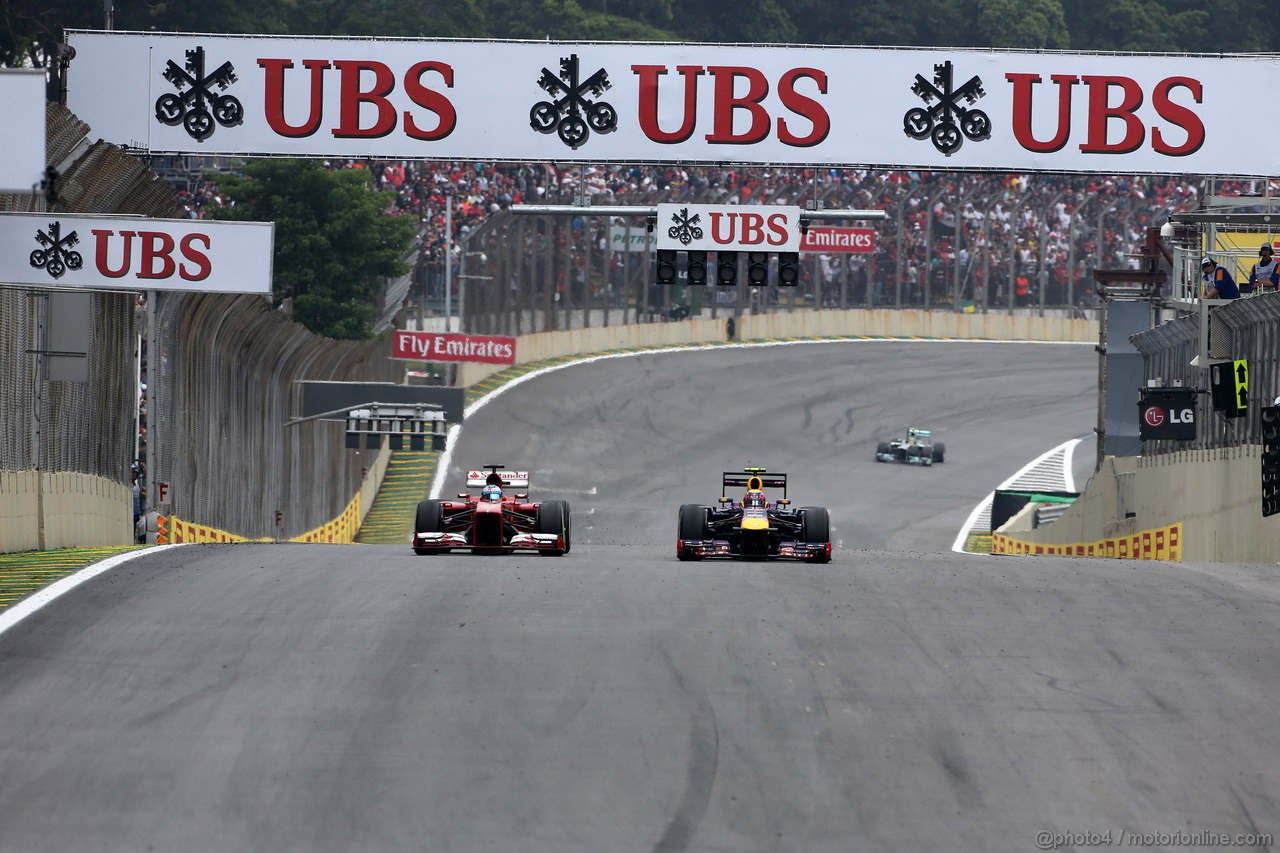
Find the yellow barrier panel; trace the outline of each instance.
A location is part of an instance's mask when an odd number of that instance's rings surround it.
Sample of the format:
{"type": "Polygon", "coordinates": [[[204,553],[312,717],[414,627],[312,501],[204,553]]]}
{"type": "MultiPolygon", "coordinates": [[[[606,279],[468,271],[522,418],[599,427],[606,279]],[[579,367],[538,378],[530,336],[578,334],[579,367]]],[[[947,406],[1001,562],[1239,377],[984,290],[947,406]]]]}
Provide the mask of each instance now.
{"type": "Polygon", "coordinates": [[[336,518],[317,528],[288,540],[292,542],[313,543],[348,544],[353,543],[359,528],[360,521],[361,495],[357,492],[342,513],[336,518]]]}
{"type": "MultiPolygon", "coordinates": [[[[213,543],[270,542],[274,540],[267,538],[254,540],[212,527],[194,524],[172,516],[160,516],[158,520],[157,543],[213,543]]],[[[352,544],[359,528],[361,499],[358,492],[344,510],[341,515],[321,526],[288,541],[292,542],[313,543],[352,544]]]]}
{"type": "Polygon", "coordinates": [[[1177,561],[1182,561],[1182,524],[1178,523],[1170,526],[1141,531],[1133,534],[1083,543],[1043,544],[1025,542],[1000,533],[992,533],[991,554],[996,555],[1031,555],[1177,561]]]}

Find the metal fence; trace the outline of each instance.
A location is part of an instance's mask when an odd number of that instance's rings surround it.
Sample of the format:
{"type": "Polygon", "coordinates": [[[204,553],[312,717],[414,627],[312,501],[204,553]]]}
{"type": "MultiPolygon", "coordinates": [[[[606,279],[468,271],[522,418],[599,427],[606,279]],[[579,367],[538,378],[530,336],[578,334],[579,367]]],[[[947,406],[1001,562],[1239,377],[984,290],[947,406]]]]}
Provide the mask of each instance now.
{"type": "MultiPolygon", "coordinates": [[[[890,218],[875,224],[878,244],[874,253],[804,253],[798,287],[779,287],[773,272],[768,287],[748,287],[742,267],[734,287],[657,286],[651,251],[617,251],[610,230],[624,230],[631,236],[646,233],[644,219],[601,216],[516,216],[504,209],[491,213],[478,226],[462,232],[452,243],[452,290],[446,294],[448,271],[438,243],[423,258],[411,298],[416,315],[439,314],[451,303],[463,330],[476,333],[517,334],[604,324],[675,321],[686,317],[828,308],[904,308],[1005,313],[1084,311],[1096,307],[1092,270],[1137,266],[1133,251],[1148,227],[1159,224],[1175,202],[1143,200],[1140,193],[1095,192],[1062,176],[1044,176],[1038,189],[1013,193],[991,176],[943,174],[887,188],[877,196],[844,179],[780,185],[752,200],[770,204],[815,202],[829,209],[880,206],[890,218]]],[[[666,201],[724,203],[723,188],[681,189],[616,200],[634,206],[666,201]]],[[[581,204],[582,198],[548,192],[546,203],[581,204]]]]}
{"type": "MultiPolygon", "coordinates": [[[[1219,448],[1261,442],[1260,408],[1271,404],[1280,394],[1280,293],[1268,293],[1235,300],[1212,309],[1211,319],[1218,330],[1213,348],[1215,354],[1231,360],[1247,359],[1249,374],[1249,406],[1244,417],[1230,418],[1214,411],[1209,393],[1198,394],[1196,411],[1197,437],[1193,442],[1149,441],[1143,443],[1144,455],[1155,455],[1189,449],[1219,448]]],[[[1209,369],[1192,363],[1201,353],[1201,318],[1196,311],[1132,337],[1133,344],[1143,356],[1147,381],[1167,386],[1178,384],[1208,392],[1210,385],[1209,369]]]]}
{"type": "MultiPolygon", "coordinates": [[[[40,351],[47,348],[49,290],[0,287],[0,469],[77,472],[99,476],[127,485],[135,450],[137,312],[133,293],[93,293],[87,382],[48,381],[40,351]]],[[[88,127],[59,105],[48,105],[45,146],[49,161],[61,169],[52,189],[55,194],[0,195],[0,210],[7,212],[103,212],[177,216],[180,211],[168,190],[139,161],[104,143],[90,144],[86,138],[88,127]]]]}
{"type": "Polygon", "coordinates": [[[344,449],[344,424],[319,420],[287,426],[299,410],[294,383],[300,380],[399,381],[404,369],[391,359],[388,341],[338,341],[312,334],[259,297],[161,293],[155,311],[154,351],[149,354],[151,488],[164,484],[170,511],[179,517],[251,538],[293,537],[336,518],[359,489],[364,469],[372,464],[372,453],[344,449]],[[277,527],[275,512],[283,514],[277,527]]]}
{"type": "MultiPolygon", "coordinates": [[[[134,460],[149,458],[149,506],[159,502],[157,483],[166,483],[168,508],[185,519],[248,537],[293,536],[336,518],[358,489],[368,456],[344,449],[343,425],[324,421],[289,427],[294,380],[395,381],[404,373],[389,360],[389,341],[343,342],[314,336],[259,297],[154,292],[144,312],[135,293],[93,293],[88,383],[45,380],[40,356],[49,320],[49,290],[0,287],[0,469],[81,472],[129,485],[134,460]],[[149,312],[154,325],[150,352],[140,351],[149,312]],[[146,407],[140,410],[139,385],[147,386],[146,407]],[[275,511],[283,513],[283,525],[275,526],[275,511]]],[[[48,159],[60,169],[55,195],[2,195],[0,210],[12,212],[86,212],[176,218],[185,214],[176,194],[138,159],[109,144],[88,142],[88,128],[60,105],[50,104],[47,119],[48,159]]]]}

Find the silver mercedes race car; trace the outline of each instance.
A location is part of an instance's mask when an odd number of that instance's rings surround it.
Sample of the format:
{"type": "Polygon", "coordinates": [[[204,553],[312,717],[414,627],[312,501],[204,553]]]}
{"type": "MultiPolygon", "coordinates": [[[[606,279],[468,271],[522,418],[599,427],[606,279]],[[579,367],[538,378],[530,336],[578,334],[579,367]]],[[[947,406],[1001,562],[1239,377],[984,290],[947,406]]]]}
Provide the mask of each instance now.
{"type": "Polygon", "coordinates": [[[900,462],[928,466],[945,461],[945,444],[933,441],[931,430],[909,427],[906,432],[906,437],[878,443],[875,459],[881,462],[900,462]]]}

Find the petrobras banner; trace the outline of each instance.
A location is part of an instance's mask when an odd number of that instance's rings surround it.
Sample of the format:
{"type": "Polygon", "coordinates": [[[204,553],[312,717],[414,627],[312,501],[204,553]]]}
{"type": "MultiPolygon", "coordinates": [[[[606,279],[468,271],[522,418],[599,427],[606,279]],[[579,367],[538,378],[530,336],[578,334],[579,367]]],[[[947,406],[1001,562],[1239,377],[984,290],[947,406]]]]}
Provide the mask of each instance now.
{"type": "Polygon", "coordinates": [[[44,70],[0,69],[0,115],[4,116],[4,121],[0,123],[0,150],[5,153],[0,159],[0,192],[30,193],[39,188],[46,164],[46,86],[44,70]]]}
{"type": "Polygon", "coordinates": [[[920,168],[1273,175],[1280,174],[1280,146],[1260,144],[1239,122],[1258,111],[1258,93],[1280,89],[1280,57],[1152,55],[744,45],[340,39],[70,31],[69,107],[102,138],[134,148],[173,153],[540,161],[751,163],[902,166],[920,168]]]}
{"type": "Polygon", "coordinates": [[[0,284],[56,288],[141,290],[271,294],[274,239],[274,223],[152,219],[128,216],[96,216],[38,213],[34,214],[0,214],[0,284]]]}
{"type": "Polygon", "coordinates": [[[819,253],[870,253],[876,251],[876,231],[871,228],[820,226],[810,225],[801,237],[800,250],[804,252],[819,253]]]}
{"type": "Polygon", "coordinates": [[[634,225],[628,229],[625,225],[614,224],[610,225],[608,245],[611,252],[650,252],[656,247],[657,237],[643,225],[634,225]]]}
{"type": "Polygon", "coordinates": [[[395,331],[391,359],[442,362],[464,362],[511,365],[515,363],[516,339],[511,337],[480,336],[444,333],[395,331]]]}
{"type": "Polygon", "coordinates": [[[682,204],[661,203],[657,205],[656,247],[660,249],[730,250],[780,252],[799,252],[801,239],[800,208],[792,206],[754,205],[750,206],[682,204]]]}

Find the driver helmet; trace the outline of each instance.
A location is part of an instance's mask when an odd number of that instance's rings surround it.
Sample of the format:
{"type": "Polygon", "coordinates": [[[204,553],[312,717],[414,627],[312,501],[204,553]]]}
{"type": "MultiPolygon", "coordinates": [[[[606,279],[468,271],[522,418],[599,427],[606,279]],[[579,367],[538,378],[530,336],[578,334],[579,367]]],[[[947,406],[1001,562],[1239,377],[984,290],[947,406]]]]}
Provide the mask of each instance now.
{"type": "Polygon", "coordinates": [[[487,502],[497,502],[501,500],[503,496],[501,488],[496,485],[486,485],[482,490],[482,499],[487,502]]]}
{"type": "Polygon", "coordinates": [[[755,491],[747,493],[744,499],[743,505],[747,507],[766,507],[766,502],[763,492],[755,491]]]}

